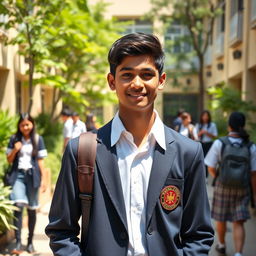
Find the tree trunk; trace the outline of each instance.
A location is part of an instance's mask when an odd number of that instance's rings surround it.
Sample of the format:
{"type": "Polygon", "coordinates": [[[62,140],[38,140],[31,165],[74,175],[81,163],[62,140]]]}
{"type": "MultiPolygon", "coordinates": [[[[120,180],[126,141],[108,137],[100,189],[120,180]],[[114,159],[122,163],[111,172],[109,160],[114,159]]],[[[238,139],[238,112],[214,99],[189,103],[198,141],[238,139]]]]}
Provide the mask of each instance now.
{"type": "Polygon", "coordinates": [[[204,109],[204,94],[205,90],[204,86],[205,88],[204,81],[204,57],[205,56],[201,55],[199,57],[198,55],[199,63],[198,79],[199,83],[199,112],[201,113],[204,109]]]}
{"type": "Polygon", "coordinates": [[[33,56],[29,56],[29,82],[28,80],[29,86],[29,102],[27,111],[29,115],[31,112],[31,111],[33,104],[33,84],[34,68],[34,60],[33,56]]]}
{"type": "Polygon", "coordinates": [[[60,91],[57,91],[57,88],[54,88],[52,100],[52,106],[51,110],[50,117],[52,121],[57,121],[55,120],[59,117],[55,118],[54,117],[54,112],[58,103],[61,98],[61,94],[60,91]]]}

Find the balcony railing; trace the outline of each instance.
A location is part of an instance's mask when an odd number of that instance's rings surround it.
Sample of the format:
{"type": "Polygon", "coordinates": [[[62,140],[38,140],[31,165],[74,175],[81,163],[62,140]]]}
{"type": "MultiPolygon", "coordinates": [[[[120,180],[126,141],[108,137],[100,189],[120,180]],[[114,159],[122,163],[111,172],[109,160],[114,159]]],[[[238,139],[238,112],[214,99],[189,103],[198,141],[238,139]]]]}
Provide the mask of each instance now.
{"type": "Polygon", "coordinates": [[[231,19],[230,26],[230,31],[229,40],[231,45],[233,45],[237,43],[242,41],[243,27],[243,13],[241,12],[236,12],[231,19]]]}
{"type": "Polygon", "coordinates": [[[224,33],[222,32],[218,34],[215,42],[215,55],[218,57],[222,56],[224,53],[224,33]]]}
{"type": "Polygon", "coordinates": [[[205,66],[210,66],[212,63],[212,45],[210,45],[206,48],[208,49],[206,50],[204,58],[205,66]]]}

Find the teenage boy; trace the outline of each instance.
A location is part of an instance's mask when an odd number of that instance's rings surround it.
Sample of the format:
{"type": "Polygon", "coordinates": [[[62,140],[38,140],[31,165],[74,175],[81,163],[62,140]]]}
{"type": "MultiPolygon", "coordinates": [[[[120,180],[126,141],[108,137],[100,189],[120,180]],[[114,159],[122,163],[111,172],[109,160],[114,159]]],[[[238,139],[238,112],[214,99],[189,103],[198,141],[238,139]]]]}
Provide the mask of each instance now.
{"type": "Polygon", "coordinates": [[[205,184],[205,170],[202,151],[200,144],[189,139],[164,126],[157,113],[154,109],[154,101],[158,92],[163,89],[166,76],[163,72],[164,55],[159,41],[155,36],[141,33],[133,33],[125,36],[116,41],[112,46],[109,53],[110,72],[107,77],[110,88],[116,91],[119,102],[119,111],[112,121],[98,130],[98,142],[95,168],[93,201],[87,241],[81,245],[78,238],[79,232],[79,226],[78,222],[81,215],[81,205],[79,196],[76,166],[78,139],[74,139],[69,142],[63,157],[62,167],[55,191],[49,216],[50,222],[45,230],[50,239],[50,245],[55,255],[84,256],[186,256],[198,256],[207,255],[213,240],[213,231],[211,225],[208,200],[205,184]]]}

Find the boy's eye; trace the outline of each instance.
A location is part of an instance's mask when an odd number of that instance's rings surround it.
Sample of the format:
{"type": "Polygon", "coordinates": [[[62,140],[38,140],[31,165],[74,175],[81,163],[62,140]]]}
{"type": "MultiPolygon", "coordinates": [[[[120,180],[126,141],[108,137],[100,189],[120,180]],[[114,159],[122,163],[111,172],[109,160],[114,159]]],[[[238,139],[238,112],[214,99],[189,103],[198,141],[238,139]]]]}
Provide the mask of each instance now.
{"type": "Polygon", "coordinates": [[[132,76],[132,74],[130,73],[123,73],[122,76],[122,78],[127,79],[131,78],[132,76]]]}
{"type": "Polygon", "coordinates": [[[153,73],[143,73],[141,76],[142,78],[147,80],[151,79],[154,75],[153,73]]]}

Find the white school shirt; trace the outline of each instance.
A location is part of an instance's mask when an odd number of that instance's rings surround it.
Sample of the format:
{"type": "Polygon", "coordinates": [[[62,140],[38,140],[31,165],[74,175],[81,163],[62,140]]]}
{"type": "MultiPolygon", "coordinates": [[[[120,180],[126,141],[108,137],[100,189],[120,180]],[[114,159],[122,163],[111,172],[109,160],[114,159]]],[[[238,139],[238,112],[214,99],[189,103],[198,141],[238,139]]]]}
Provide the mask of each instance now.
{"type": "MultiPolygon", "coordinates": [[[[179,133],[186,137],[189,137],[189,131],[188,127],[185,127],[182,123],[180,129],[179,133]]],[[[190,126],[193,126],[192,131],[193,135],[195,140],[198,140],[198,136],[195,128],[191,123],[190,126]]]]}
{"type": "MultiPolygon", "coordinates": [[[[31,139],[25,140],[23,136],[21,140],[22,146],[20,150],[18,153],[18,169],[22,169],[26,170],[32,168],[32,154],[33,148],[31,139]]],[[[47,156],[47,152],[46,149],[39,149],[37,155],[38,158],[43,158],[47,156]]],[[[8,155],[13,149],[14,148],[7,148],[6,154],[8,155]]]]}
{"type": "Polygon", "coordinates": [[[68,118],[65,122],[64,124],[63,131],[63,137],[66,138],[71,138],[72,136],[73,125],[73,121],[72,118],[68,118]]]}
{"type": "MultiPolygon", "coordinates": [[[[215,123],[211,122],[208,128],[208,124],[203,124],[201,128],[201,130],[205,130],[209,133],[215,136],[216,138],[218,135],[217,128],[215,123]]],[[[204,143],[208,142],[212,142],[213,140],[213,139],[205,134],[204,133],[201,137],[200,141],[204,143]]],[[[198,134],[200,130],[200,124],[198,122],[195,127],[197,132],[198,134]]]]}
{"type": "MultiPolygon", "coordinates": [[[[216,140],[215,140],[212,146],[208,152],[204,161],[207,166],[211,167],[216,168],[217,164],[221,161],[221,156],[222,142],[218,139],[216,140]]],[[[251,171],[256,171],[256,148],[255,144],[251,144],[253,145],[250,148],[250,157],[251,171]]],[[[241,144],[243,139],[234,137],[229,137],[229,139],[231,143],[236,143],[234,142],[241,144]]]]}
{"type": "Polygon", "coordinates": [[[72,129],[73,127],[72,132],[72,138],[74,138],[78,137],[81,133],[86,132],[86,128],[85,123],[80,120],[77,120],[77,122],[73,124],[72,129]]]}
{"type": "Polygon", "coordinates": [[[147,141],[139,149],[135,144],[132,134],[127,131],[119,117],[118,112],[115,116],[112,123],[111,138],[111,146],[116,145],[116,149],[118,161],[118,164],[125,205],[128,226],[129,242],[129,246],[127,256],[148,256],[146,240],[146,214],[147,194],[150,175],[152,166],[155,143],[157,142],[162,149],[166,150],[165,133],[163,124],[156,111],[155,110],[156,116],[155,121],[148,136],[147,141]]]}

